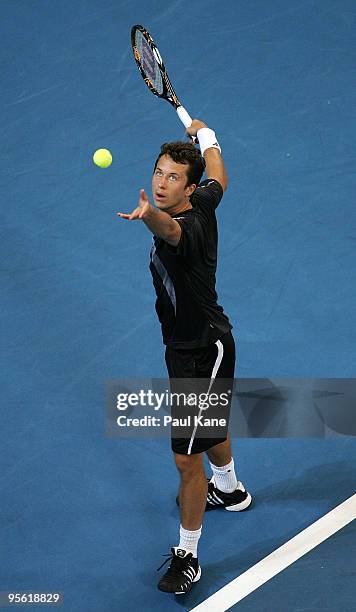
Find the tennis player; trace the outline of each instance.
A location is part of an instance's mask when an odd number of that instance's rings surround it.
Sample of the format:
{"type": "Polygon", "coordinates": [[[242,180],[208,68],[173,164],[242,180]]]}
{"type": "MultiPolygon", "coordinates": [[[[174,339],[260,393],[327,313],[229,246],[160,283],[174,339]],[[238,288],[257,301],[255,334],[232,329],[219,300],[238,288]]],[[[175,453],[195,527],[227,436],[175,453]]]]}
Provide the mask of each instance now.
{"type": "MultiPolygon", "coordinates": [[[[152,179],[152,192],[155,206],[150,203],[145,191],[141,189],[138,205],[130,214],[118,213],[120,217],[130,220],[142,220],[153,235],[150,268],[157,296],[156,309],[162,327],[163,341],[166,346],[165,359],[170,380],[206,378],[211,381],[209,387],[221,378],[233,385],[235,362],[235,346],[228,317],[218,303],[215,289],[217,258],[217,225],[215,211],[227,187],[227,175],[215,133],[202,121],[195,119],[186,131],[190,137],[197,136],[201,151],[191,142],[175,142],[163,144],[155,164],[152,179]],[[205,168],[207,179],[200,182],[205,168]]],[[[204,438],[193,423],[187,437],[172,437],[172,448],[176,465],[180,475],[180,487],[178,501],[180,508],[180,536],[178,545],[171,548],[170,566],[158,583],[158,588],[162,591],[178,594],[187,593],[201,575],[197,551],[205,510],[224,508],[229,511],[242,511],[250,506],[252,498],[236,475],[231,450],[229,435],[204,438]],[[203,452],[207,453],[213,477],[207,483],[203,462],[203,452]]]]}

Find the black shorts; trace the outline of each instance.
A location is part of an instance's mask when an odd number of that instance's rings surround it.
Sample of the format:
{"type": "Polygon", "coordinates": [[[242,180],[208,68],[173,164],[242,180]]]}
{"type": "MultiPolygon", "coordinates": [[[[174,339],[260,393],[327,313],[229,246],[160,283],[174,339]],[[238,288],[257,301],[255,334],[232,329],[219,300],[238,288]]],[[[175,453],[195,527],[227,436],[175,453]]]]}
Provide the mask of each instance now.
{"type": "MultiPolygon", "coordinates": [[[[235,345],[232,333],[228,332],[223,337],[207,347],[189,350],[166,347],[165,358],[171,386],[171,392],[182,388],[181,384],[188,384],[190,379],[192,388],[214,395],[224,393],[225,400],[223,409],[221,404],[221,415],[228,418],[226,427],[216,427],[217,437],[213,434],[215,430],[210,430],[209,437],[203,437],[205,429],[199,426],[199,419],[195,420],[196,415],[202,415],[198,405],[189,408],[190,414],[189,424],[185,428],[180,430],[180,437],[175,436],[176,429],[172,427],[172,451],[179,454],[195,454],[203,452],[226,440],[229,414],[234,377],[235,365],[235,345]]],[[[219,405],[213,412],[215,417],[219,411],[219,405]]],[[[178,414],[172,406],[172,417],[178,414]]]]}

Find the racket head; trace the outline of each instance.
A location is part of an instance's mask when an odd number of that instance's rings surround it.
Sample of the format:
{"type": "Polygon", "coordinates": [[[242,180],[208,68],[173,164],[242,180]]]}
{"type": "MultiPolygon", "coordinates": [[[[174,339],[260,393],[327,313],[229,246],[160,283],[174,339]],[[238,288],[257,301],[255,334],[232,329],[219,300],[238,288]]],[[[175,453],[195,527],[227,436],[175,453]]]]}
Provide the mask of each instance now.
{"type": "Polygon", "coordinates": [[[134,58],[143,79],[147,86],[153,94],[169,102],[176,109],[181,105],[170,81],[161,56],[159,51],[148,31],[142,25],[134,25],[131,30],[131,42],[134,58]]]}

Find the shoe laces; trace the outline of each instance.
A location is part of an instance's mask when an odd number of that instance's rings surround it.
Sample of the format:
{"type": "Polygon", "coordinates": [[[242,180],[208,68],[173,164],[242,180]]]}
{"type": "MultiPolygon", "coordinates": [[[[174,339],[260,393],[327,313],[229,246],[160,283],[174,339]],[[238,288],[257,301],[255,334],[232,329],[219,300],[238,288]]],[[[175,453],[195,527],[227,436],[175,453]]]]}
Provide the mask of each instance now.
{"type": "Polygon", "coordinates": [[[189,555],[185,557],[181,558],[176,555],[172,554],[162,555],[168,558],[160,565],[160,567],[156,569],[158,571],[171,560],[171,564],[167,571],[170,575],[175,576],[180,575],[181,571],[186,568],[190,561],[192,557],[189,555]]]}

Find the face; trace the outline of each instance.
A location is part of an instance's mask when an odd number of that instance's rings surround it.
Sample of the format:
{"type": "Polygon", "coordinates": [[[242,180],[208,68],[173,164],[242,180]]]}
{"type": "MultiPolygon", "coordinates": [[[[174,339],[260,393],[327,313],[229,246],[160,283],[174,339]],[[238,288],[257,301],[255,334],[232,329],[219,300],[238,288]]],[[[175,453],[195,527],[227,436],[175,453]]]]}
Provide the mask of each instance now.
{"type": "Polygon", "coordinates": [[[170,214],[174,214],[189,204],[189,197],[195,189],[197,185],[191,185],[187,186],[187,175],[188,165],[176,163],[167,155],[163,155],[158,161],[152,179],[152,192],[155,203],[158,208],[167,212],[170,214]]]}

